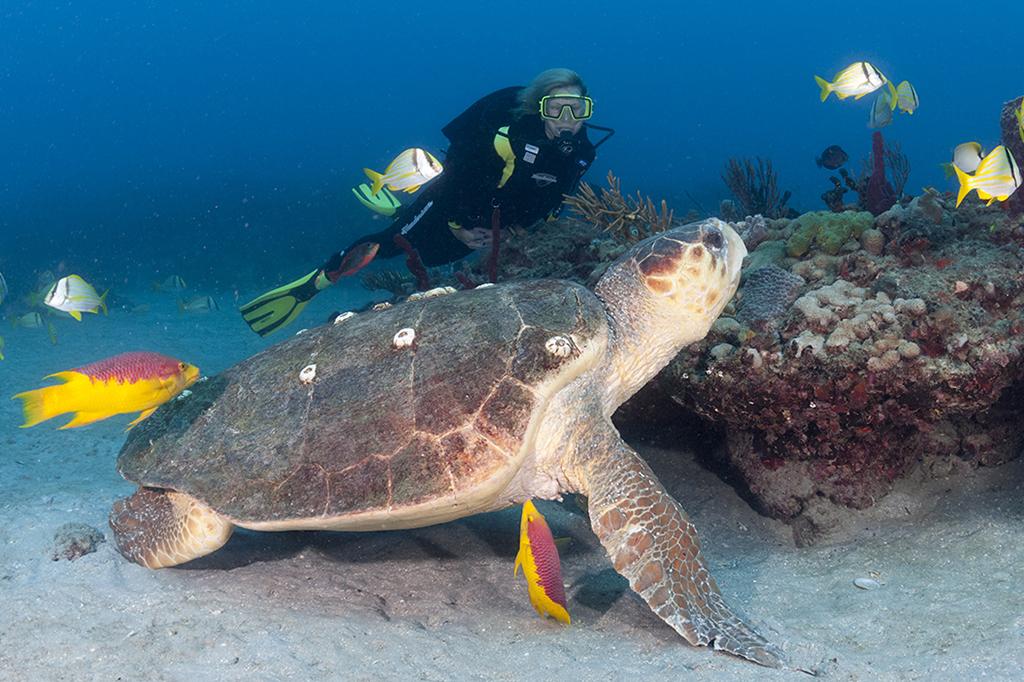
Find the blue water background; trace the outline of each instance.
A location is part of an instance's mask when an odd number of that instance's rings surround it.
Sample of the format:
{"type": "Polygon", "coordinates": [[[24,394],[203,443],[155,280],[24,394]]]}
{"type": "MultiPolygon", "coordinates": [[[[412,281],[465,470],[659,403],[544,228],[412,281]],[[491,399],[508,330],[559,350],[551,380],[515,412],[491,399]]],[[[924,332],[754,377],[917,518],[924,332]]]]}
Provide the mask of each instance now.
{"type": "Polygon", "coordinates": [[[953,3],[916,2],[798,3],[709,2],[541,3],[143,2],[5,3],[0,10],[0,266],[14,289],[23,289],[34,271],[47,268],[135,286],[176,273],[210,287],[270,286],[311,269],[357,234],[384,227],[348,194],[366,166],[381,168],[402,148],[421,145],[438,153],[446,144],[439,128],[476,98],[505,85],[525,83],[545,67],[568,66],[582,73],[596,102],[595,123],[615,127],[618,133],[601,151],[587,180],[601,184],[609,168],[622,178],[623,188],[665,198],[682,214],[697,204],[711,212],[728,193],[719,176],[728,157],[770,157],[800,211],[822,209],[819,195],[831,185],[813,160],[826,145],[840,144],[849,152],[854,173],[871,146],[867,121],[871,100],[820,103],[813,75],[829,77],[853,60],[869,60],[896,82],[907,78],[918,88],[922,107],[913,117],[902,115],[883,133],[901,144],[912,165],[909,193],[928,185],[950,188],[938,167],[957,143],[976,138],[988,147],[996,143],[1001,103],[1024,93],[1024,71],[1016,38],[1024,24],[1024,4],[1009,3],[984,18],[956,12],[953,3]]]}

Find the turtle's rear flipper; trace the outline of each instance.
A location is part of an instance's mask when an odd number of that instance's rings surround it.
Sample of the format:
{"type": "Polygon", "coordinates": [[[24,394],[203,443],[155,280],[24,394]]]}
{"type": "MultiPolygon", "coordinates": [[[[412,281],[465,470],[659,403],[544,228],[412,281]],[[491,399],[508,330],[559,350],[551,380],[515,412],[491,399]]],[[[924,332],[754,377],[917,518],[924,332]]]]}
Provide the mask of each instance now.
{"type": "Polygon", "coordinates": [[[602,443],[594,447],[612,451],[589,459],[586,468],[586,480],[581,482],[588,497],[588,511],[592,526],[617,570],[660,617],[692,644],[710,646],[770,667],[781,667],[785,661],[784,653],[765,639],[733,612],[725,602],[702,557],[695,527],[643,460],[615,435],[608,435],[608,445],[602,443]]]}
{"type": "Polygon", "coordinates": [[[114,503],[109,520],[119,551],[128,559],[151,569],[174,566],[208,554],[218,549],[228,541],[234,527],[228,520],[191,496],[171,491],[144,487],[131,496],[114,503]]]}

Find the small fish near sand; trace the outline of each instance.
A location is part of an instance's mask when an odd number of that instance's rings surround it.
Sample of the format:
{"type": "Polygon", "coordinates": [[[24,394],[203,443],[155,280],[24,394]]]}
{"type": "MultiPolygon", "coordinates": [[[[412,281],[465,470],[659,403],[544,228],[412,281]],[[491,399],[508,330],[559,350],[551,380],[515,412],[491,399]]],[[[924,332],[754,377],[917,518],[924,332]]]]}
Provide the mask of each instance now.
{"type": "Polygon", "coordinates": [[[523,505],[521,521],[520,548],[515,561],[514,575],[517,575],[521,566],[527,582],[530,601],[535,609],[542,617],[549,616],[567,625],[571,622],[566,607],[566,598],[557,549],[553,536],[544,518],[537,510],[532,501],[528,500],[523,505]]]}
{"type": "Polygon", "coordinates": [[[954,165],[954,170],[960,185],[956,203],[957,208],[971,190],[977,190],[978,197],[989,205],[997,201],[1005,201],[1021,186],[1021,177],[1019,167],[1011,152],[1000,144],[981,160],[973,176],[954,165]]]}
{"type": "Polygon", "coordinates": [[[187,285],[184,279],[177,275],[171,275],[162,281],[156,282],[158,281],[153,282],[152,289],[155,291],[181,291],[187,288],[187,285]]]}
{"type": "Polygon", "coordinates": [[[201,313],[219,310],[219,306],[213,296],[203,295],[194,297],[184,300],[178,300],[178,306],[179,314],[190,313],[201,313]]]}
{"type": "Polygon", "coordinates": [[[8,297],[9,291],[7,283],[1,271],[0,273],[0,305],[8,297]]]}
{"type": "Polygon", "coordinates": [[[86,312],[96,314],[101,308],[106,315],[108,311],[105,300],[108,292],[105,292],[102,296],[98,295],[94,287],[79,276],[74,274],[62,278],[52,285],[44,299],[44,304],[57,310],[67,313],[76,320],[80,322],[82,318],[81,313],[86,312]]]}
{"type": "Polygon", "coordinates": [[[371,182],[370,194],[375,195],[385,186],[391,190],[400,190],[410,193],[417,191],[421,185],[438,176],[443,170],[442,164],[430,153],[420,148],[411,148],[403,151],[389,164],[383,173],[379,173],[367,168],[362,169],[371,182]]]}
{"type": "Polygon", "coordinates": [[[80,427],[119,414],[139,413],[126,429],[130,429],[153,413],[158,406],[176,397],[199,378],[199,369],[191,364],[153,352],[128,352],[70,370],[55,373],[44,377],[61,380],[59,384],[17,394],[12,398],[22,400],[25,421],[21,428],[28,428],[62,414],[75,413],[74,418],[59,429],[80,427]]]}
{"type": "Polygon", "coordinates": [[[817,167],[823,167],[829,170],[834,170],[844,165],[848,160],[848,155],[839,145],[831,145],[821,152],[820,156],[816,160],[817,167]]]}
{"type": "Polygon", "coordinates": [[[823,103],[833,91],[841,101],[851,96],[858,100],[880,88],[888,82],[886,78],[878,69],[868,62],[861,61],[852,64],[837,73],[831,83],[818,76],[814,78],[820,89],[820,99],[823,103]]]}
{"type": "Polygon", "coordinates": [[[0,360],[4,360],[5,358],[3,351],[5,344],[4,339],[1,335],[0,338],[0,360]]]}
{"type": "Polygon", "coordinates": [[[26,328],[42,328],[44,325],[44,321],[41,314],[36,311],[31,311],[11,319],[12,326],[26,328]]]}

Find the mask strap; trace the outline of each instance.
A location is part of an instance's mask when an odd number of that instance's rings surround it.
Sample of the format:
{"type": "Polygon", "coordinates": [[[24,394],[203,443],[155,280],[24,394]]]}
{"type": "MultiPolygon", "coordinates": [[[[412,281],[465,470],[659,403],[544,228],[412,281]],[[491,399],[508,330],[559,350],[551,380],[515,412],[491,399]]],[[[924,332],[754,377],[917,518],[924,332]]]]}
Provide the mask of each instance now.
{"type": "Polygon", "coordinates": [[[583,127],[600,131],[606,133],[600,140],[595,143],[592,143],[592,147],[595,149],[612,137],[616,133],[613,128],[596,125],[588,122],[584,122],[583,127]]]}

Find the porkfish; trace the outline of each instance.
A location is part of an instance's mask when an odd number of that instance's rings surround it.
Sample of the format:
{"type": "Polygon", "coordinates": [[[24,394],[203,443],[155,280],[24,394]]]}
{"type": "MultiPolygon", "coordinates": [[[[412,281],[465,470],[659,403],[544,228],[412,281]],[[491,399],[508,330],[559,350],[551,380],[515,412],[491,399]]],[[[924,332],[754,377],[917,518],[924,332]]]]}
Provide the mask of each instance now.
{"type": "Polygon", "coordinates": [[[515,561],[514,575],[517,575],[521,565],[527,581],[530,601],[540,616],[550,616],[564,624],[570,624],[570,618],[566,608],[566,597],[561,573],[560,562],[554,538],[544,518],[537,510],[531,501],[527,500],[523,505],[521,524],[520,548],[515,561]]]}
{"type": "Polygon", "coordinates": [[[102,420],[117,414],[140,413],[126,428],[131,428],[152,414],[158,406],[176,397],[199,378],[199,369],[193,365],[160,354],[149,352],[128,352],[70,370],[55,373],[44,378],[56,378],[63,383],[17,394],[13,398],[22,400],[25,422],[21,428],[30,427],[62,414],[75,413],[74,418],[60,428],[74,428],[102,420]]]}
{"type": "Polygon", "coordinates": [[[442,164],[429,152],[420,148],[411,148],[405,150],[395,157],[382,174],[365,167],[364,172],[371,182],[370,192],[373,197],[385,186],[390,190],[412,193],[418,190],[420,186],[438,176],[443,170],[442,164]]]}

